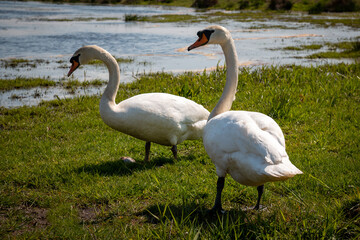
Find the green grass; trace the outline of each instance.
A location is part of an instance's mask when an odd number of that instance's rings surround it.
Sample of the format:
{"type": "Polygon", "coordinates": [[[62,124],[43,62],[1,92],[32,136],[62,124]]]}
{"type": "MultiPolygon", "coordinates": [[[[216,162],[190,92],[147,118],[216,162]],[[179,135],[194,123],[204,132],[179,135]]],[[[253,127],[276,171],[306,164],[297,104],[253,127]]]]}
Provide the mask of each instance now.
{"type": "Polygon", "coordinates": [[[41,87],[45,87],[54,86],[57,84],[53,80],[41,78],[32,78],[17,77],[17,78],[12,80],[6,79],[0,79],[0,90],[7,90],[24,88],[41,87]]]}
{"type": "MultiPolygon", "coordinates": [[[[327,14],[325,13],[321,15],[322,17],[307,15],[298,19],[298,22],[303,22],[320,25],[324,27],[336,27],[337,25],[341,25],[348,26],[354,28],[360,28],[360,23],[359,14],[358,12],[356,13],[340,14],[330,13],[332,14],[327,14]]],[[[289,21],[296,21],[296,20],[292,18],[293,20],[289,19],[289,21]]],[[[283,20],[286,20],[287,17],[284,17],[283,20]]]]}
{"type": "Polygon", "coordinates": [[[125,14],[124,20],[125,22],[138,21],[145,21],[146,17],[140,16],[136,14],[125,14]]]}
{"type": "MultiPolygon", "coordinates": [[[[360,13],[326,14],[322,14],[322,17],[317,16],[307,15],[299,16],[299,14],[268,11],[261,11],[261,15],[259,11],[224,12],[220,11],[216,11],[214,12],[204,12],[203,14],[191,15],[181,15],[167,14],[148,16],[131,15],[127,21],[135,21],[158,22],[200,22],[205,21],[218,24],[220,21],[227,20],[232,20],[241,22],[257,20],[263,22],[271,21],[296,22],[301,22],[314,24],[323,26],[324,27],[333,27],[341,24],[349,27],[358,28],[360,27],[360,13]]],[[[283,25],[267,26],[269,25],[259,25],[260,28],[281,28],[288,28],[283,25]]]]}
{"type": "MultiPolygon", "coordinates": [[[[130,63],[134,62],[134,58],[129,58],[131,57],[125,58],[117,58],[114,56],[113,56],[119,64],[120,63],[130,63]]],[[[95,59],[96,60],[92,60],[87,64],[94,65],[103,65],[103,62],[99,60],[95,59]]]]}
{"type": "Polygon", "coordinates": [[[190,15],[172,14],[162,14],[164,15],[159,15],[149,16],[144,18],[143,21],[154,22],[158,23],[159,22],[199,22],[205,19],[205,17],[200,15],[196,16],[190,15]]]}
{"type": "Polygon", "coordinates": [[[3,68],[8,68],[25,67],[36,68],[38,64],[42,64],[44,63],[48,64],[49,62],[45,60],[41,59],[36,59],[32,60],[26,59],[21,59],[23,58],[18,59],[14,58],[15,59],[0,59],[0,66],[3,68]]]}
{"type": "MultiPolygon", "coordinates": [[[[271,20],[276,20],[288,22],[302,22],[321,25],[327,27],[333,27],[339,24],[356,28],[360,28],[360,17],[359,13],[360,7],[360,0],[356,0],[356,7],[352,11],[343,13],[325,12],[315,15],[307,15],[299,14],[299,12],[306,12],[319,1],[313,0],[290,1],[294,3],[291,11],[270,11],[268,7],[271,0],[255,0],[251,1],[245,0],[218,0],[217,4],[208,9],[218,9],[237,10],[232,12],[225,12],[221,11],[215,12],[208,12],[207,9],[196,9],[203,14],[189,15],[186,14],[182,15],[166,14],[150,16],[143,16],[135,14],[126,14],[124,20],[127,22],[135,21],[158,22],[200,22],[205,21],[218,24],[222,20],[247,21],[254,21],[254,19],[265,22],[271,20]],[[249,3],[245,9],[241,8],[242,2],[247,2],[249,3]]],[[[61,1],[55,0],[50,0],[50,2],[61,2],[101,4],[121,4],[144,5],[161,5],[174,6],[191,7],[195,0],[169,0],[165,1],[151,0],[70,0],[61,1]]],[[[90,21],[121,20],[118,18],[95,18],[55,19],[41,18],[38,20],[47,21],[90,21]]],[[[277,28],[288,28],[285,26],[280,26],[277,28]]],[[[341,1],[333,0],[338,2],[341,7],[341,1]]]]}
{"type": "Polygon", "coordinates": [[[39,21],[56,22],[63,22],[80,21],[84,22],[91,21],[105,21],[116,20],[120,20],[120,18],[109,17],[97,18],[90,17],[86,18],[80,17],[75,18],[40,18],[36,19],[39,21]]]}
{"type": "Polygon", "coordinates": [[[76,79],[70,79],[66,81],[61,81],[60,84],[62,87],[67,88],[87,87],[90,86],[101,86],[105,84],[106,82],[102,80],[98,79],[97,79],[90,81],[80,81],[76,79]]]}
{"type": "MultiPolygon", "coordinates": [[[[257,194],[255,188],[239,185],[228,176],[223,195],[223,206],[228,212],[221,216],[209,216],[206,211],[213,206],[216,189],[216,175],[214,167],[203,148],[201,141],[188,141],[178,146],[180,159],[174,161],[169,147],[153,144],[149,163],[143,162],[144,152],[144,142],[112,130],[103,123],[99,114],[99,97],[81,97],[73,99],[60,99],[43,103],[37,107],[24,107],[16,109],[0,108],[0,131],[1,137],[0,160],[0,235],[2,239],[232,239],[358,239],[360,235],[360,156],[359,152],[360,86],[360,64],[341,64],[316,67],[285,66],[281,67],[264,67],[259,69],[243,68],[239,75],[238,93],[232,108],[262,112],[274,118],[282,128],[286,138],[287,150],[291,160],[304,174],[284,182],[266,184],[263,203],[268,209],[261,211],[242,211],[243,207],[254,206],[257,194]],[[129,166],[120,160],[120,156],[130,156],[138,162],[129,166]]],[[[219,69],[213,72],[176,75],[162,73],[143,76],[136,82],[120,86],[117,102],[145,92],[166,92],[187,97],[203,105],[210,110],[215,106],[225,82],[225,70],[219,69]]]]}
{"type": "Polygon", "coordinates": [[[325,52],[315,53],[309,56],[307,57],[311,59],[318,58],[336,58],[340,59],[341,58],[345,58],[360,59],[360,41],[358,40],[356,41],[350,41],[335,43],[328,43],[327,45],[330,50],[325,52]]]}
{"type": "MultiPolygon", "coordinates": [[[[359,11],[360,7],[360,3],[359,0],[345,0],[341,1],[333,0],[288,0],[292,3],[291,10],[294,11],[304,11],[319,14],[323,12],[336,12],[359,11]]],[[[141,5],[162,5],[171,6],[192,7],[197,0],[41,0],[45,2],[53,2],[57,3],[61,2],[76,3],[101,4],[118,4],[141,5]]],[[[216,9],[239,10],[270,10],[271,0],[218,0],[213,2],[216,4],[204,4],[203,8],[199,9],[216,9]]],[[[282,0],[275,0],[277,7],[287,1],[282,0]]],[[[281,7],[277,10],[283,11],[288,8],[281,7]]],[[[203,0],[199,2],[208,3],[208,1],[203,0]]]]}
{"type": "Polygon", "coordinates": [[[24,89],[36,87],[42,87],[61,86],[65,88],[75,88],[79,87],[98,86],[104,85],[105,81],[97,79],[90,81],[83,81],[81,82],[77,80],[72,79],[68,79],[64,81],[57,82],[48,78],[32,78],[17,77],[17,78],[12,80],[6,79],[0,79],[0,90],[5,90],[20,89],[24,89]]]}
{"type": "MultiPolygon", "coordinates": [[[[325,43],[322,45],[316,44],[296,46],[291,46],[283,48],[283,50],[294,51],[314,50],[318,50],[324,47],[325,45],[329,50],[330,51],[322,52],[317,52],[306,57],[311,59],[322,58],[335,58],[342,59],[340,58],[360,59],[360,42],[357,40],[354,41],[347,41],[336,43],[325,43]]],[[[277,49],[271,49],[274,50],[279,50],[277,49]]]]}
{"type": "Polygon", "coordinates": [[[285,50],[301,51],[306,50],[317,50],[322,48],[324,46],[317,44],[312,44],[310,45],[302,45],[298,47],[294,46],[291,46],[283,48],[285,50]]]}

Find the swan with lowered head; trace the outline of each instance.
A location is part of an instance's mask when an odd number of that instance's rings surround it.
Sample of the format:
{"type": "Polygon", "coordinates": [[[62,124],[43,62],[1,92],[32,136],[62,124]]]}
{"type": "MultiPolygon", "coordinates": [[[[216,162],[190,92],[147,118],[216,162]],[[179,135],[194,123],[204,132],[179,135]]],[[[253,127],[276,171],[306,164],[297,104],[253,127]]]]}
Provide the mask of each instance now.
{"type": "Polygon", "coordinates": [[[208,44],[219,44],[224,52],[227,69],[226,82],[222,95],[216,106],[211,112],[203,132],[203,143],[206,151],[216,167],[216,172],[218,176],[217,187],[217,192],[214,206],[211,211],[219,211],[223,212],[221,201],[221,194],[224,187],[225,177],[228,173],[233,179],[241,184],[251,186],[257,186],[258,194],[258,198],[254,209],[259,209],[260,205],[260,201],[264,188],[264,183],[269,182],[285,180],[299,174],[303,173],[291,163],[285,149],[285,141],[283,133],[277,123],[270,117],[261,113],[245,111],[230,111],[233,102],[235,97],[238,81],[238,59],[233,40],[229,31],[225,28],[221,26],[211,26],[197,33],[199,39],[187,49],[190,50],[208,44]]]}
{"type": "Polygon", "coordinates": [[[203,128],[209,115],[209,111],[202,106],[186,98],[165,93],[149,93],[137,95],[116,104],[115,99],[120,83],[120,73],[119,66],[115,58],[107,51],[95,45],[91,45],[82,47],[75,52],[70,60],[72,65],[68,73],[68,77],[81,65],[85,64],[94,59],[101,60],[107,66],[109,73],[109,81],[101,98],[100,105],[100,114],[102,119],[107,125],[116,130],[132,136],[139,139],[146,141],[145,150],[145,160],[149,161],[150,146],[151,142],[172,147],[172,151],[175,158],[177,158],[177,145],[186,140],[192,140],[201,138],[203,128]]]}

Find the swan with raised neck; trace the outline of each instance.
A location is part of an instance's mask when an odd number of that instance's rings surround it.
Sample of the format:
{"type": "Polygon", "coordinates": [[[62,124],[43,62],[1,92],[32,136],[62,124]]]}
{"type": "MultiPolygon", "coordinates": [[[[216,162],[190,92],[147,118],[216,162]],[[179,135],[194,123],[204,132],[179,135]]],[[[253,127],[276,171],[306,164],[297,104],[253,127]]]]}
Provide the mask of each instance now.
{"type": "Polygon", "coordinates": [[[234,41],[231,36],[230,32],[222,26],[212,26],[208,28],[198,32],[199,39],[195,43],[188,47],[189,51],[195,48],[202,46],[206,44],[219,44],[221,47],[225,56],[225,60],[227,68],[226,77],[226,81],[224,89],[222,94],[217,104],[211,112],[209,116],[208,120],[222,113],[230,110],[235,97],[238,81],[238,59],[235,47],[234,41]]]}
{"type": "Polygon", "coordinates": [[[225,28],[221,26],[211,26],[198,32],[198,40],[188,48],[189,51],[195,48],[208,44],[219,44],[224,52],[227,69],[226,82],[222,95],[219,101],[210,114],[207,125],[205,126],[203,134],[203,141],[205,149],[215,166],[218,177],[217,186],[217,192],[213,211],[223,211],[221,201],[221,195],[224,187],[225,177],[228,174],[239,183],[250,186],[257,186],[258,194],[257,204],[255,205],[255,209],[260,209],[260,201],[264,188],[265,182],[281,181],[303,173],[291,163],[285,149],[285,138],[280,128],[272,118],[261,113],[245,111],[230,111],[233,102],[235,97],[238,79],[238,61],[234,42],[229,31],[225,28]]]}
{"type": "Polygon", "coordinates": [[[176,159],[177,155],[177,145],[185,140],[201,139],[203,128],[210,113],[204,107],[186,98],[165,93],[147,93],[134,96],[116,104],[115,100],[120,82],[120,71],[119,66],[115,58],[108,52],[102,48],[95,45],[91,45],[82,47],[75,52],[70,60],[72,64],[68,74],[69,77],[80,65],[88,64],[93,58],[104,62],[108,69],[109,73],[109,80],[100,101],[100,114],[103,121],[109,126],[114,129],[142,140],[146,141],[145,150],[145,160],[149,160],[150,143],[152,142],[168,146],[172,146],[172,151],[176,159]]]}

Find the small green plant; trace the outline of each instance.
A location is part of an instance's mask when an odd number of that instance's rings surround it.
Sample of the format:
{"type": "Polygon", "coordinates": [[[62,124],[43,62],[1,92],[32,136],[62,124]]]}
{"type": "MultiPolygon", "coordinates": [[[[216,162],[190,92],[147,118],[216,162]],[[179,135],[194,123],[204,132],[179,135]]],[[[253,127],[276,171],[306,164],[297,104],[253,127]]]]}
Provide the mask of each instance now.
{"type": "Polygon", "coordinates": [[[4,68],[21,68],[25,67],[36,68],[38,64],[47,64],[50,62],[42,59],[37,59],[31,60],[27,59],[23,59],[19,58],[21,59],[11,59],[3,60],[5,59],[0,60],[0,66],[4,68]]]}
{"type": "Polygon", "coordinates": [[[209,8],[215,6],[217,3],[218,5],[218,0],[195,0],[192,5],[191,7],[202,8],[209,8]]]}
{"type": "Polygon", "coordinates": [[[255,1],[251,1],[251,7],[255,9],[261,8],[264,4],[265,4],[266,0],[253,0],[255,1]]]}
{"type": "Polygon", "coordinates": [[[358,41],[352,42],[352,46],[351,50],[355,52],[356,51],[360,51],[360,40],[356,40],[358,41]]]}
{"type": "Polygon", "coordinates": [[[241,10],[249,8],[250,4],[249,0],[240,0],[239,3],[239,10],[241,10]]]}
{"type": "Polygon", "coordinates": [[[140,2],[140,0],[124,0],[124,2],[123,0],[124,4],[139,4],[140,2]]]}
{"type": "Polygon", "coordinates": [[[105,81],[97,79],[91,81],[87,81],[81,82],[78,80],[71,79],[69,80],[57,82],[48,78],[30,78],[18,77],[15,79],[0,79],[0,90],[1,90],[24,89],[38,87],[50,87],[59,86],[59,85],[65,88],[72,88],[92,86],[99,86],[104,85],[105,81]]]}
{"type": "Polygon", "coordinates": [[[18,77],[14,79],[0,79],[0,90],[5,90],[18,89],[23,88],[23,89],[35,87],[46,87],[55,86],[56,82],[48,78],[30,78],[18,77]]]}
{"type": "Polygon", "coordinates": [[[283,48],[283,50],[291,50],[295,51],[312,50],[317,50],[322,48],[323,46],[319,44],[310,44],[312,45],[307,45],[295,46],[291,46],[283,48]]]}
{"type": "Polygon", "coordinates": [[[360,57],[360,43],[357,39],[356,41],[349,41],[337,43],[330,43],[326,44],[330,50],[331,51],[316,53],[309,56],[307,57],[309,58],[348,58],[359,59],[360,57]]]}
{"type": "Polygon", "coordinates": [[[72,79],[68,80],[60,83],[66,89],[72,89],[73,91],[78,87],[98,86],[104,85],[107,82],[98,79],[91,81],[84,81],[80,82],[79,80],[75,79],[76,80],[72,79]]]}
{"type": "Polygon", "coordinates": [[[143,21],[145,18],[141,16],[134,14],[125,14],[124,20],[125,22],[138,21],[143,21]]]}
{"type": "MultiPolygon", "coordinates": [[[[127,58],[117,58],[114,56],[113,56],[119,64],[120,63],[130,63],[134,62],[134,58],[129,57],[127,58]]],[[[96,60],[92,60],[87,64],[92,65],[104,65],[104,63],[100,60],[94,59],[96,60]]]]}
{"type": "Polygon", "coordinates": [[[289,0],[270,0],[270,2],[268,8],[271,10],[291,10],[291,9],[293,5],[293,3],[289,0]]]}
{"type": "Polygon", "coordinates": [[[322,12],[351,12],[356,11],[360,8],[357,4],[354,0],[321,0],[319,1],[314,3],[310,6],[308,10],[309,14],[318,14],[322,12]]]}
{"type": "Polygon", "coordinates": [[[325,8],[323,3],[319,2],[316,3],[309,7],[308,13],[311,14],[319,14],[324,11],[325,8]]]}

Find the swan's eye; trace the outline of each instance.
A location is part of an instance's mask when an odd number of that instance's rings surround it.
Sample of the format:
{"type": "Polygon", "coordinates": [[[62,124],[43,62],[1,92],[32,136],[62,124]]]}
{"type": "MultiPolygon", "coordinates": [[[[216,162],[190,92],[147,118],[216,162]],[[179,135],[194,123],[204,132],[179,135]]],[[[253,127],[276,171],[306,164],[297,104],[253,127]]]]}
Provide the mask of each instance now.
{"type": "Polygon", "coordinates": [[[202,31],[198,31],[197,34],[197,35],[200,39],[202,35],[202,31]]]}
{"type": "Polygon", "coordinates": [[[79,54],[75,56],[74,56],[70,59],[70,63],[73,64],[73,62],[81,63],[79,61],[80,54],[79,54]]]}
{"type": "Polygon", "coordinates": [[[207,38],[208,39],[210,39],[211,34],[215,32],[215,30],[204,30],[203,32],[207,38]]]}

